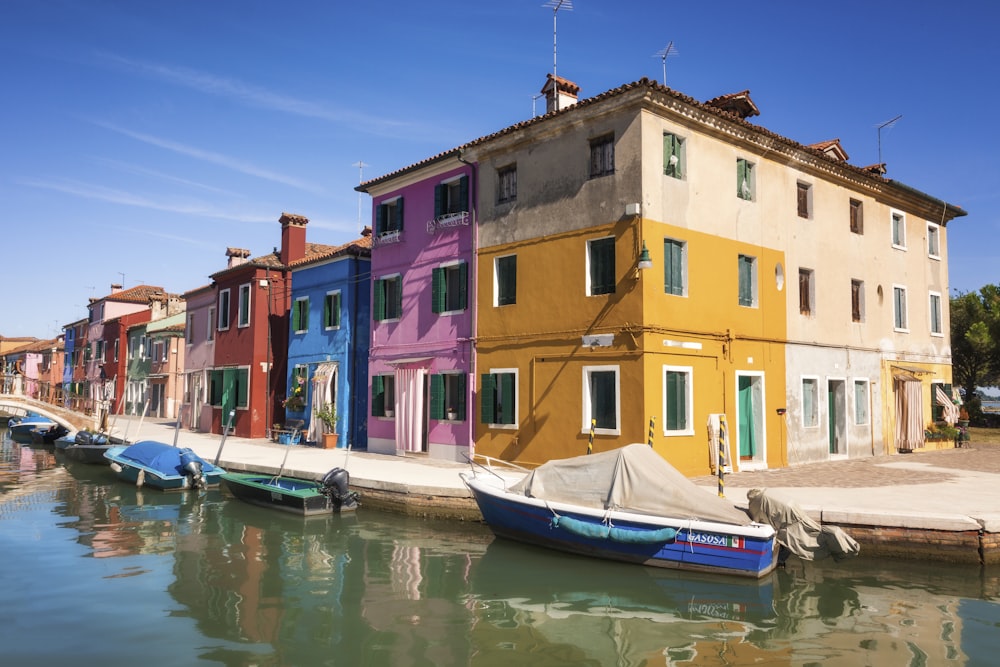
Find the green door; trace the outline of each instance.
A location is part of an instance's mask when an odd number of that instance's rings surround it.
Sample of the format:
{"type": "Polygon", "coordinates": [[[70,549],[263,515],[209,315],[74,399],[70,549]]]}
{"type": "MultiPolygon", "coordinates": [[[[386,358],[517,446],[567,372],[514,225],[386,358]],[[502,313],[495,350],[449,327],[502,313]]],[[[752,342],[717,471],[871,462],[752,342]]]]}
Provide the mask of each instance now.
{"type": "Polygon", "coordinates": [[[756,435],[753,393],[753,378],[749,376],[738,376],[739,422],[738,426],[739,438],[739,455],[741,459],[752,459],[756,453],[756,435]]]}

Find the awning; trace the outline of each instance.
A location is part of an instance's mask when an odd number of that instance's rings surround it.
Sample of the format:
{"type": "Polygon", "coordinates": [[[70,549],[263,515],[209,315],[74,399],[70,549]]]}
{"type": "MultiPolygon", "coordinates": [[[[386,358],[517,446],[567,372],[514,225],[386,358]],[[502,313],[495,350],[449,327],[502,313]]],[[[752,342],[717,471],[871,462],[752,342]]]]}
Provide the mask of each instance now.
{"type": "Polygon", "coordinates": [[[931,374],[933,371],[918,367],[903,365],[891,365],[894,380],[909,381],[920,381],[918,375],[925,374],[931,374]]]}
{"type": "Polygon", "coordinates": [[[420,357],[409,357],[394,359],[389,359],[383,360],[387,365],[396,366],[401,365],[421,363],[434,359],[434,356],[422,356],[420,357]]]}

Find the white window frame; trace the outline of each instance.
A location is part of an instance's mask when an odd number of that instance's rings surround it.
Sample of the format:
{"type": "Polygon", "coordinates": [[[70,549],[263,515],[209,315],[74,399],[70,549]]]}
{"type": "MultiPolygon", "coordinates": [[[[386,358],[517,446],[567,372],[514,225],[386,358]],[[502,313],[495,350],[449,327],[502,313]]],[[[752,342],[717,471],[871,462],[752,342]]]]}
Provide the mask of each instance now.
{"type": "Polygon", "coordinates": [[[820,393],[820,377],[813,375],[802,375],[800,383],[800,395],[802,419],[802,427],[805,429],[819,429],[821,424],[820,393]],[[805,398],[807,390],[807,383],[812,383],[813,391],[813,401],[814,409],[811,415],[806,413],[806,402],[805,398]]]}
{"type": "Polygon", "coordinates": [[[662,415],[663,433],[664,437],[687,436],[695,435],[694,426],[694,417],[693,366],[686,366],[664,365],[662,371],[662,390],[663,404],[662,415]],[[685,384],[685,415],[686,429],[668,430],[667,407],[666,403],[667,395],[667,372],[683,373],[686,377],[685,384]]]}
{"type": "Polygon", "coordinates": [[[929,291],[928,302],[929,310],[928,314],[930,335],[936,337],[943,337],[944,335],[942,296],[941,292],[929,291]],[[934,330],[935,321],[935,317],[937,321],[938,330],[934,330]]]}
{"type": "Polygon", "coordinates": [[[869,378],[853,378],[852,383],[852,400],[854,403],[854,410],[853,421],[855,426],[864,426],[871,423],[870,382],[869,378]],[[863,404],[864,414],[863,418],[859,413],[858,392],[858,387],[863,385],[863,404]]]}
{"type": "Polygon", "coordinates": [[[927,229],[927,234],[928,256],[930,259],[941,260],[941,232],[939,224],[928,222],[927,229]]]}
{"type": "Polygon", "coordinates": [[[621,374],[619,365],[600,365],[596,366],[584,366],[582,370],[582,418],[581,433],[590,434],[592,414],[591,410],[590,375],[597,372],[613,372],[615,377],[615,421],[616,427],[612,429],[602,428],[595,428],[594,433],[598,435],[621,435],[621,374]]]}
{"type": "Polygon", "coordinates": [[[890,209],[890,240],[893,248],[901,250],[907,250],[906,239],[906,215],[901,211],[890,209]],[[897,225],[897,219],[899,228],[899,243],[896,242],[896,233],[895,229],[897,225]]]}
{"type": "Polygon", "coordinates": [[[238,287],[237,328],[246,328],[250,326],[251,318],[251,283],[244,283],[238,287]],[[245,304],[246,322],[242,321],[243,308],[245,304]]]}
{"type": "Polygon", "coordinates": [[[218,331],[224,331],[229,330],[231,323],[231,289],[228,288],[220,290],[218,298],[217,319],[218,317],[217,328],[218,331]],[[222,303],[225,299],[225,304],[222,303]]]}
{"type": "Polygon", "coordinates": [[[908,299],[907,288],[905,285],[893,284],[892,288],[893,304],[893,318],[894,331],[903,333],[907,333],[911,330],[909,328],[908,311],[908,299]],[[897,300],[896,298],[897,290],[901,291],[903,299],[903,309],[901,313],[897,311],[897,300]]]}

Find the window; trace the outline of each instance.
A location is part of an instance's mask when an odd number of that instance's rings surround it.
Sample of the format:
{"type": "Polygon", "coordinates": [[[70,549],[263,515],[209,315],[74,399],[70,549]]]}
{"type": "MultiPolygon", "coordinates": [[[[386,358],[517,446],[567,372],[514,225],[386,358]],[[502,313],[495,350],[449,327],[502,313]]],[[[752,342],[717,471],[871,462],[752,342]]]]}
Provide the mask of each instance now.
{"type": "Polygon", "coordinates": [[[664,240],[664,288],[666,294],[684,296],[686,292],[686,242],[668,238],[664,240]]]}
{"type": "Polygon", "coordinates": [[[208,310],[206,341],[213,341],[214,339],[216,316],[216,308],[211,306],[208,310]]]}
{"type": "Polygon", "coordinates": [[[893,304],[894,312],[894,328],[898,331],[905,331],[908,329],[907,322],[906,288],[902,286],[893,286],[893,290],[894,300],[893,304]]]}
{"type": "Polygon", "coordinates": [[[755,182],[754,165],[746,159],[741,158],[737,160],[737,196],[741,199],[753,202],[755,189],[755,182]]]}
{"type": "Polygon", "coordinates": [[[504,167],[498,170],[497,197],[498,203],[511,202],[517,200],[517,169],[516,164],[504,167]]]}
{"type": "Polygon", "coordinates": [[[903,214],[898,212],[892,212],[891,217],[891,223],[892,245],[898,248],[905,249],[906,247],[905,218],[903,214]]]}
{"type": "Polygon", "coordinates": [[[230,289],[220,290],[218,302],[218,330],[228,330],[230,325],[230,289]]]}
{"type": "Polygon", "coordinates": [[[618,435],[619,413],[619,397],[618,393],[619,377],[619,370],[617,366],[594,366],[583,368],[583,432],[590,432],[592,425],[595,432],[610,435],[618,435]]]}
{"type": "Polygon", "coordinates": [[[372,378],[372,399],[371,403],[372,409],[371,416],[382,417],[392,417],[394,413],[395,400],[394,375],[390,374],[386,375],[374,375],[372,378]]]}
{"type": "Polygon", "coordinates": [[[469,197],[468,176],[460,176],[462,177],[438,184],[435,188],[435,219],[454,214],[469,211],[468,201],[469,197]]]}
{"type": "Polygon", "coordinates": [[[250,320],[250,299],[251,293],[250,284],[244,284],[239,287],[238,294],[238,327],[243,328],[249,326],[250,320]]]}
{"type": "Polygon", "coordinates": [[[466,375],[459,373],[445,373],[430,375],[430,418],[439,420],[466,421],[466,375]]]}
{"type": "Polygon", "coordinates": [[[757,306],[757,291],[756,258],[744,255],[739,255],[738,260],[738,301],[740,306],[753,307],[757,306]]]}
{"type": "Polygon", "coordinates": [[[612,174],[614,173],[614,139],[613,135],[608,135],[590,141],[590,177],[592,178],[612,174]]]}
{"type": "Polygon", "coordinates": [[[399,319],[401,315],[401,279],[399,275],[379,279],[374,282],[373,305],[374,319],[378,321],[399,319]]]}
{"type": "Polygon", "coordinates": [[[693,396],[692,367],[682,367],[664,366],[664,430],[666,435],[693,435],[693,396]]]}
{"type": "Polygon", "coordinates": [[[509,255],[503,257],[499,257],[494,260],[494,305],[499,306],[516,304],[517,255],[509,255]]]}
{"type": "Polygon", "coordinates": [[[863,322],[865,313],[864,288],[864,282],[856,279],[851,279],[851,296],[852,318],[852,322],[863,322]]]}
{"type": "Polygon", "coordinates": [[[157,341],[153,343],[152,352],[152,360],[166,361],[166,354],[165,347],[162,341],[157,341]]]}
{"type": "Polygon", "coordinates": [[[678,179],[684,179],[684,142],[682,138],[672,133],[664,133],[663,138],[663,158],[664,162],[663,167],[665,175],[678,179]]]}
{"type": "Polygon", "coordinates": [[[817,427],[819,424],[819,411],[818,378],[803,378],[802,383],[802,418],[804,427],[817,427]]]}
{"type": "Polygon", "coordinates": [[[940,293],[934,292],[930,292],[929,297],[929,302],[930,310],[929,314],[930,324],[930,331],[932,335],[940,336],[943,335],[942,322],[942,298],[940,293]]]}
{"type": "Polygon", "coordinates": [[[119,361],[119,341],[121,340],[116,338],[113,343],[113,361],[119,361]]]}
{"type": "Polygon", "coordinates": [[[607,237],[588,241],[588,295],[595,295],[610,294],[615,292],[615,241],[613,237],[607,237]]]}
{"type": "Polygon", "coordinates": [[[227,408],[248,408],[249,372],[248,367],[229,367],[209,370],[209,401],[212,406],[227,408]]]}
{"type": "Polygon", "coordinates": [[[927,233],[928,251],[929,258],[940,259],[940,229],[938,225],[933,223],[928,223],[927,233]]]}
{"type": "Polygon", "coordinates": [[[106,341],[102,340],[98,340],[96,343],[96,359],[101,362],[106,361],[106,341]]]}
{"type": "Polygon", "coordinates": [[[376,207],[376,236],[382,236],[402,231],[403,229],[403,197],[397,197],[383,202],[376,207]]]}
{"type": "Polygon", "coordinates": [[[869,384],[867,379],[859,379],[854,381],[854,407],[855,425],[865,425],[869,423],[869,398],[868,396],[869,384]]]}
{"type": "Polygon", "coordinates": [[[807,219],[812,217],[812,187],[809,183],[797,182],[797,210],[798,216],[807,219]]]}
{"type": "Polygon", "coordinates": [[[481,376],[481,422],[492,426],[511,425],[516,425],[517,421],[516,387],[517,383],[517,372],[513,369],[500,369],[481,376]]]}
{"type": "Polygon", "coordinates": [[[439,313],[462,311],[467,308],[468,264],[464,262],[459,263],[433,269],[432,274],[432,312],[439,313]]]}
{"type": "Polygon", "coordinates": [[[341,323],[341,293],[338,291],[332,291],[325,294],[324,304],[323,325],[325,329],[339,328],[341,323]]]}
{"type": "Polygon", "coordinates": [[[291,316],[292,320],[292,331],[296,333],[303,333],[308,330],[309,308],[309,297],[298,297],[293,303],[291,316]]]}
{"type": "Polygon", "coordinates": [[[814,271],[810,269],[799,268],[799,296],[800,314],[807,316],[811,316],[815,314],[815,288],[814,271]]]}
{"type": "Polygon", "coordinates": [[[192,345],[194,341],[195,315],[189,314],[187,319],[186,334],[186,342],[188,345],[192,345]]]}
{"type": "Polygon", "coordinates": [[[861,201],[852,199],[850,201],[850,231],[857,234],[863,234],[863,205],[861,201]]]}
{"type": "Polygon", "coordinates": [[[930,383],[930,409],[931,421],[938,422],[944,420],[944,405],[938,402],[937,398],[938,390],[944,393],[947,398],[953,396],[953,385],[937,380],[930,383]]]}

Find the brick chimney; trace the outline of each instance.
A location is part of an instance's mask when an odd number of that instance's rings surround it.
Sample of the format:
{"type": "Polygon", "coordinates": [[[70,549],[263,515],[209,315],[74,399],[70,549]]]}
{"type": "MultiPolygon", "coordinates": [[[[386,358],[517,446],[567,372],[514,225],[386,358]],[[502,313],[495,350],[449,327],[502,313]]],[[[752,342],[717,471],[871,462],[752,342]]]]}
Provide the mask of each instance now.
{"type": "Polygon", "coordinates": [[[281,240],[280,261],[283,265],[287,265],[305,256],[306,246],[306,226],[309,221],[305,216],[287,213],[282,213],[279,221],[282,227],[281,240]]]}
{"type": "Polygon", "coordinates": [[[250,250],[232,247],[226,249],[227,263],[227,269],[245,263],[250,255],[250,250]]]}
{"type": "Polygon", "coordinates": [[[555,76],[551,74],[547,74],[546,82],[540,92],[546,96],[546,113],[561,110],[569,107],[577,103],[580,87],[574,83],[561,77],[555,76]]]}
{"type": "Polygon", "coordinates": [[[110,294],[114,295],[122,291],[123,287],[121,284],[111,284],[110,287],[110,294]]]}

